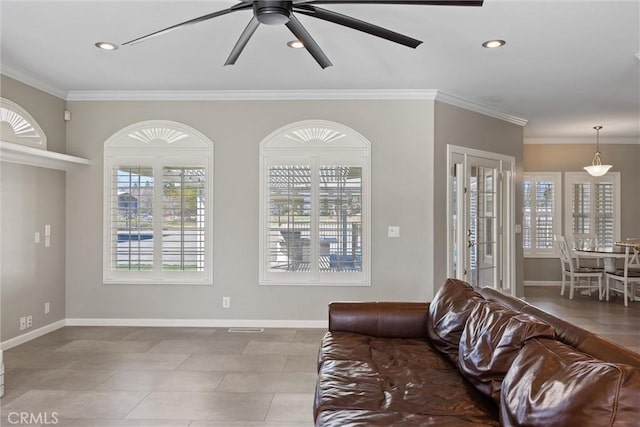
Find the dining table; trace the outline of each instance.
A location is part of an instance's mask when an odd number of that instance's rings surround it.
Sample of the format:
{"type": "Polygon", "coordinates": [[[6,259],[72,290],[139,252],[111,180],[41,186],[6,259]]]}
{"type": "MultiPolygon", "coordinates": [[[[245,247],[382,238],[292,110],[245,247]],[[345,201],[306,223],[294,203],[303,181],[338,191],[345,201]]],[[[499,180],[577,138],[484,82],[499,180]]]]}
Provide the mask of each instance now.
{"type": "MultiPolygon", "coordinates": [[[[610,247],[580,248],[574,248],[574,252],[578,258],[589,258],[602,259],[604,264],[604,272],[614,273],[617,269],[617,260],[626,258],[626,247],[632,247],[640,250],[640,242],[635,241],[633,242],[621,241],[614,243],[614,246],[610,247]]],[[[634,297],[634,301],[640,301],[640,297],[634,297]]]]}

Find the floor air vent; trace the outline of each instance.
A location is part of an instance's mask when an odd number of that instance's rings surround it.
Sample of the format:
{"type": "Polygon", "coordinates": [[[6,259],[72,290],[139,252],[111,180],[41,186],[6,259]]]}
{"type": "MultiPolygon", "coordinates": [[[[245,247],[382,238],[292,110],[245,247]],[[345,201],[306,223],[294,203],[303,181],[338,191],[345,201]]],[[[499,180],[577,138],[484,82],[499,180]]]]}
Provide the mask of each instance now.
{"type": "Polygon", "coordinates": [[[263,328],[251,327],[233,327],[228,329],[228,332],[235,333],[261,333],[265,330],[263,328]]]}

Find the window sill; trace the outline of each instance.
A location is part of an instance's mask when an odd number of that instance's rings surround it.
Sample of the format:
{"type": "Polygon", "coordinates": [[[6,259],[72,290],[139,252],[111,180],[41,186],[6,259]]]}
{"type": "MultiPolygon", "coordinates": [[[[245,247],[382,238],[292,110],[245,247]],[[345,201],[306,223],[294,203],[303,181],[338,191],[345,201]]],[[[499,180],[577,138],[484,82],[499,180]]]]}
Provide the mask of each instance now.
{"type": "Polygon", "coordinates": [[[0,161],[44,168],[60,170],[68,170],[73,164],[89,165],[90,161],[87,159],[46,150],[25,146],[18,144],[4,141],[0,141],[0,161]]]}

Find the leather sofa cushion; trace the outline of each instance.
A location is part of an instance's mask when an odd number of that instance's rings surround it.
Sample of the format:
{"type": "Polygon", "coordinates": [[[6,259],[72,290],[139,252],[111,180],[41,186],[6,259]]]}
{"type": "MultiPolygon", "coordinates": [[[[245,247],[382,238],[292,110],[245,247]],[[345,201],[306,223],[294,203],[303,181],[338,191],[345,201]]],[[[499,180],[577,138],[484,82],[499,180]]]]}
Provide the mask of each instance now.
{"type": "Polygon", "coordinates": [[[481,392],[500,403],[500,392],[502,380],[527,340],[538,337],[553,338],[555,333],[552,327],[533,316],[516,312],[498,303],[490,301],[480,301],[471,312],[462,334],[459,350],[459,368],[465,377],[481,392]]]}
{"type": "Polygon", "coordinates": [[[356,409],[344,409],[340,410],[331,410],[323,411],[319,416],[316,424],[325,427],[357,427],[382,426],[387,427],[391,426],[452,427],[470,427],[493,426],[500,426],[499,422],[485,417],[452,415],[433,415],[402,413],[386,411],[358,410],[356,409]]]}
{"type": "Polygon", "coordinates": [[[467,283],[459,280],[449,278],[436,294],[429,306],[429,313],[427,323],[427,335],[433,346],[446,355],[455,365],[458,361],[459,342],[468,317],[477,302],[483,300],[482,296],[478,293],[467,283]]]}
{"type": "Polygon", "coordinates": [[[410,368],[401,363],[380,364],[368,361],[328,360],[321,367],[317,384],[314,407],[316,419],[322,412],[347,409],[408,414],[418,414],[432,416],[445,416],[474,417],[478,419],[498,420],[498,409],[492,401],[481,394],[460,375],[459,371],[451,367],[446,369],[418,368],[410,368]]]}
{"type": "Polygon", "coordinates": [[[536,426],[543,425],[547,427],[572,425],[585,427],[618,426],[627,426],[638,425],[640,402],[640,369],[629,365],[604,362],[580,352],[569,346],[558,341],[545,339],[535,339],[528,342],[515,359],[503,381],[500,414],[503,425],[536,426]]]}
{"type": "Polygon", "coordinates": [[[381,366],[393,364],[403,366],[407,369],[423,369],[427,368],[448,369],[454,368],[449,361],[423,339],[397,339],[381,338],[346,332],[328,332],[323,339],[319,353],[318,370],[326,360],[348,360],[373,362],[381,366]]]}

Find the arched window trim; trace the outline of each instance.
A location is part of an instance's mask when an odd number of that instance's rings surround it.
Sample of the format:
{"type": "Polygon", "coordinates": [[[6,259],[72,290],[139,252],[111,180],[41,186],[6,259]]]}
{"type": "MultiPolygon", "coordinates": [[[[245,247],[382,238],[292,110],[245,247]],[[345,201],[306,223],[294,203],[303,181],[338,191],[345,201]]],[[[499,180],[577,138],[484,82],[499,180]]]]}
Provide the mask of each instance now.
{"type": "Polygon", "coordinates": [[[213,172],[214,146],[210,139],[195,129],[177,122],[162,120],[151,120],[133,124],[118,131],[104,142],[104,179],[103,280],[105,284],[213,284],[213,172]],[[122,216],[123,197],[121,180],[123,175],[130,177],[145,178],[130,186],[133,191],[125,192],[129,197],[143,185],[153,187],[145,193],[150,214],[138,208],[138,199],[133,205],[134,214],[124,214],[128,218],[134,216],[138,224],[135,231],[130,224],[133,220],[127,219],[124,235],[129,235],[128,239],[121,239],[123,221],[122,216]],[[151,240],[146,248],[149,260],[141,255],[122,255],[123,251],[118,246],[124,240],[126,245],[135,246],[145,239],[151,240]],[[182,202],[169,206],[165,189],[168,185],[175,188],[171,194],[177,201],[192,197],[192,212],[184,210],[182,202]],[[177,243],[169,243],[167,238],[167,209],[172,211],[172,227],[178,227],[171,240],[177,239],[177,243]],[[189,255],[191,238],[196,240],[195,259],[189,255]],[[129,267],[122,267],[124,256],[129,267]],[[178,268],[172,257],[177,257],[178,268]],[[137,241],[132,237],[137,232],[137,241]],[[144,268],[139,267],[144,259],[144,268]],[[142,172],[132,172],[137,168],[142,172]]]}
{"type": "MultiPolygon", "coordinates": [[[[371,143],[357,131],[339,123],[321,120],[306,120],[285,126],[275,131],[261,141],[260,148],[260,251],[260,285],[271,285],[369,286],[371,282],[371,194],[370,186],[371,143]],[[270,183],[274,170],[281,167],[298,167],[298,165],[308,165],[311,189],[310,197],[311,223],[310,240],[309,271],[291,271],[275,272],[271,265],[274,247],[273,239],[278,237],[270,225],[270,183]],[[360,198],[361,222],[354,226],[362,230],[357,238],[361,252],[357,257],[358,271],[334,271],[321,266],[323,251],[329,251],[332,257],[342,257],[332,253],[334,247],[329,243],[329,249],[322,247],[327,245],[326,240],[322,238],[320,230],[321,204],[326,203],[321,197],[320,183],[327,172],[327,167],[356,167],[360,176],[359,196],[360,198]],[[312,259],[318,260],[314,269],[312,259]]],[[[352,256],[346,255],[355,264],[356,255],[354,251],[352,256]]],[[[341,235],[346,232],[341,228],[341,235]]]]}
{"type": "Polygon", "coordinates": [[[9,142],[45,150],[47,149],[47,138],[44,132],[38,123],[24,108],[12,101],[4,97],[0,97],[0,122],[4,123],[8,123],[12,130],[12,134],[3,133],[2,138],[3,142],[9,142]]]}

